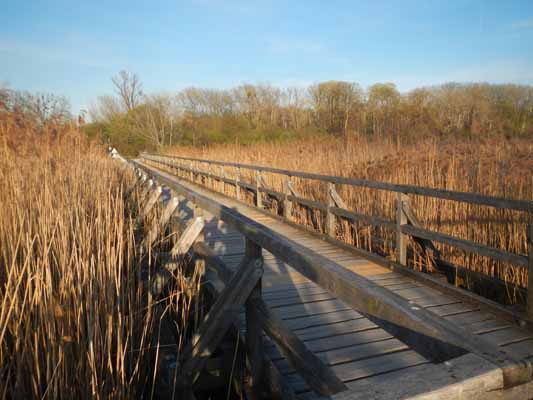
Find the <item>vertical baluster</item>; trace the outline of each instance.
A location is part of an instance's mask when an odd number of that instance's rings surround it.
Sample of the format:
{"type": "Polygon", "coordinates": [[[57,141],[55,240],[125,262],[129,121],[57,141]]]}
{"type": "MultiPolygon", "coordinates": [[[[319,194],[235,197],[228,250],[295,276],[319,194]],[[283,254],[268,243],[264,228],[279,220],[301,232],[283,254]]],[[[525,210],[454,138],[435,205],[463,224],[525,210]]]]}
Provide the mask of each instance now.
{"type": "Polygon", "coordinates": [[[397,224],[396,239],[396,261],[402,265],[406,265],[407,261],[407,236],[401,232],[401,225],[407,224],[407,217],[404,211],[404,203],[408,203],[409,199],[407,195],[402,193],[398,193],[396,204],[396,220],[397,224]]]}

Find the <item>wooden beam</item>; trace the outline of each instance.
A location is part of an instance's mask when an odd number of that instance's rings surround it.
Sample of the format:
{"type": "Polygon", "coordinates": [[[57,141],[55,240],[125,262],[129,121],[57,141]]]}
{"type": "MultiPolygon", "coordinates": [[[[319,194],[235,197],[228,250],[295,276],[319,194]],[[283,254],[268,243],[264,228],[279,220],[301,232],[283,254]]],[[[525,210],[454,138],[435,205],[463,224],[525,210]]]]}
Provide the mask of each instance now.
{"type": "Polygon", "coordinates": [[[346,385],[338,378],[331,368],[324,364],[316,355],[311,352],[295,333],[290,330],[287,326],[277,315],[272,312],[261,298],[255,298],[250,301],[250,308],[246,311],[251,313],[261,324],[266,333],[277,343],[281,351],[285,357],[304,379],[311,388],[321,395],[328,396],[343,391],[347,389],[346,385]]]}
{"type": "Polygon", "coordinates": [[[347,207],[345,203],[340,196],[336,190],[334,184],[333,185],[329,187],[329,194],[333,200],[337,208],[347,209],[347,207]]]}
{"type": "MultiPolygon", "coordinates": [[[[195,243],[194,248],[195,252],[199,252],[206,262],[205,287],[211,294],[213,298],[218,297],[223,290],[225,286],[231,279],[233,273],[212,250],[204,243],[195,243]]],[[[265,385],[261,388],[266,391],[264,398],[275,400],[296,400],[296,396],[291,388],[282,376],[269,357],[263,352],[263,365],[264,381],[265,385]]],[[[245,347],[243,339],[239,332],[239,328],[234,321],[230,329],[230,334],[238,340],[237,359],[237,363],[246,357],[241,356],[245,347]]],[[[238,368],[245,368],[242,364],[238,368]]]]}
{"type": "Polygon", "coordinates": [[[461,239],[448,235],[404,224],[400,228],[401,232],[405,234],[429,240],[431,240],[443,243],[468,251],[497,260],[510,263],[527,268],[529,264],[528,257],[511,253],[498,249],[478,244],[468,240],[461,239]]]}
{"type": "Polygon", "coordinates": [[[396,204],[396,245],[395,250],[396,256],[396,260],[399,264],[403,265],[407,265],[407,245],[408,237],[402,232],[401,227],[407,223],[407,217],[404,211],[404,203],[408,203],[409,200],[407,196],[401,193],[399,193],[397,197],[396,204]]]}
{"type": "Polygon", "coordinates": [[[263,273],[262,260],[250,260],[246,259],[242,264],[236,274],[224,289],[220,295],[183,352],[182,367],[177,381],[180,386],[190,386],[195,382],[203,368],[207,358],[212,354],[238,315],[241,308],[263,273]]]}
{"type": "Polygon", "coordinates": [[[333,183],[328,183],[327,198],[326,224],[326,233],[332,237],[336,237],[336,219],[335,215],[331,211],[331,207],[335,207],[335,201],[332,195],[333,192],[335,192],[335,187],[333,183]]]}
{"type": "MultiPolygon", "coordinates": [[[[298,171],[294,171],[262,166],[198,159],[174,156],[173,158],[188,160],[202,161],[214,165],[221,165],[253,170],[263,172],[267,172],[284,175],[345,185],[356,186],[401,193],[431,197],[498,208],[529,212],[533,212],[533,201],[527,200],[516,200],[478,194],[425,187],[412,185],[398,184],[335,176],[317,174],[298,171]]],[[[145,159],[153,159],[153,155],[145,155],[145,159]]]]}
{"type": "Polygon", "coordinates": [[[143,240],[143,245],[147,251],[156,239],[158,235],[160,230],[164,228],[179,204],[178,198],[173,196],[168,202],[159,220],[154,222],[152,227],[148,233],[143,240]]]}
{"type": "Polygon", "coordinates": [[[189,250],[192,245],[197,239],[200,234],[204,228],[205,222],[202,217],[197,217],[189,224],[173,247],[170,253],[172,257],[176,257],[185,255],[189,250]]]}
{"type": "MultiPolygon", "coordinates": [[[[254,313],[252,300],[261,298],[261,279],[259,279],[254,287],[245,303],[246,321],[246,328],[245,341],[250,374],[250,385],[255,392],[259,395],[263,382],[263,362],[264,356],[263,352],[262,329],[261,324],[256,313],[254,313]]],[[[245,247],[245,258],[251,260],[259,260],[263,263],[261,247],[246,238],[245,247]]]]}
{"type": "Polygon", "coordinates": [[[157,202],[162,193],[162,186],[158,185],[152,192],[149,198],[142,211],[141,212],[141,217],[145,217],[150,212],[153,207],[157,202]]]}
{"type": "Polygon", "coordinates": [[[149,170],[192,201],[229,224],[308,278],[326,289],[335,296],[359,311],[371,317],[397,337],[434,361],[456,357],[468,351],[481,356],[502,369],[507,388],[531,380],[531,365],[517,360],[504,350],[452,323],[441,318],[427,310],[414,306],[405,299],[363,277],[304,247],[231,209],[220,204],[182,185],[173,178],[155,171],[151,167],[149,170]]]}

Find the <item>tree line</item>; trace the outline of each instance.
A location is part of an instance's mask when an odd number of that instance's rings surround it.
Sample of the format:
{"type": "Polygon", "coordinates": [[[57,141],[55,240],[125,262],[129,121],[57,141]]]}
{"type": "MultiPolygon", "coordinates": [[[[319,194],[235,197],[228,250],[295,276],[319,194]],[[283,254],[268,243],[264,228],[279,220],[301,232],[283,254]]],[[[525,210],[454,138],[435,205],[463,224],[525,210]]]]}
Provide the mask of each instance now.
{"type": "Polygon", "coordinates": [[[448,83],[437,86],[418,88],[402,94],[393,83],[378,83],[364,89],[356,83],[340,81],[323,82],[304,87],[290,87],[282,88],[267,84],[245,84],[229,89],[211,89],[190,87],[175,93],[144,94],[140,78],[136,75],[123,71],[112,79],[116,95],[99,97],[89,111],[93,123],[86,128],[90,135],[102,135],[119,146],[131,148],[154,147],[182,144],[203,145],[213,142],[247,142],[301,134],[320,133],[335,135],[353,134],[395,140],[414,140],[423,136],[465,135],[469,136],[494,135],[526,136],[533,135],[533,87],[508,84],[464,83],[448,83]]]}

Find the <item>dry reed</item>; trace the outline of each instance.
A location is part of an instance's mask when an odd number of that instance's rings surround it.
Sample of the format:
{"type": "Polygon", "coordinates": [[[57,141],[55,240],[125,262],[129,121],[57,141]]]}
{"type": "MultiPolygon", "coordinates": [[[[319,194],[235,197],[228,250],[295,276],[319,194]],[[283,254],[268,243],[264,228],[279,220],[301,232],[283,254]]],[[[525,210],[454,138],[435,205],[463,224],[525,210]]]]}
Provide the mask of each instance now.
{"type": "MultiPolygon", "coordinates": [[[[447,142],[431,140],[413,145],[402,145],[386,141],[374,142],[353,135],[340,138],[315,137],[283,144],[219,145],[201,148],[183,147],[171,149],[166,154],[244,163],[341,176],[479,193],[510,198],[533,200],[533,144],[532,140],[479,139],[474,141],[458,140],[447,142]]],[[[426,228],[520,254],[527,254],[526,224],[532,220],[529,214],[411,195],[413,209],[426,228]]],[[[520,301],[520,287],[527,285],[527,270],[437,244],[445,259],[456,264],[501,280],[510,284],[506,294],[494,293],[492,288],[482,289],[490,296],[504,302],[520,301]]],[[[336,188],[350,209],[362,213],[395,219],[395,193],[340,185],[336,188]]],[[[362,224],[343,221],[337,224],[337,238],[356,246],[392,257],[394,250],[394,233],[381,228],[373,228],[362,224]]],[[[302,197],[325,202],[326,185],[314,181],[292,178],[302,197]]],[[[296,207],[295,220],[319,232],[324,232],[324,213],[296,207]]],[[[432,269],[411,241],[412,256],[408,262],[416,269],[432,269]]],[[[267,185],[275,190],[283,191],[283,175],[264,174],[267,185]]],[[[241,174],[245,181],[256,182],[252,173],[242,169],[241,174]]],[[[201,164],[202,168],[220,174],[219,169],[201,164]]],[[[226,167],[226,176],[235,177],[235,170],[226,167]]],[[[456,280],[457,285],[470,286],[463,278],[456,280]]],[[[225,185],[226,193],[234,195],[232,185],[225,185]]]]}
{"type": "Polygon", "coordinates": [[[0,398],[137,398],[153,394],[157,376],[158,332],[161,314],[153,308],[161,303],[163,310],[173,310],[177,335],[184,343],[191,329],[187,326],[199,291],[198,274],[187,280],[182,270],[177,271],[175,281],[164,299],[153,300],[143,289],[140,268],[145,264],[138,250],[135,222],[141,203],[133,175],[122,166],[105,155],[102,148],[85,142],[77,133],[70,133],[55,139],[35,137],[31,144],[17,146],[16,150],[4,142],[0,158],[0,179],[3,185],[0,198],[0,398]]]}

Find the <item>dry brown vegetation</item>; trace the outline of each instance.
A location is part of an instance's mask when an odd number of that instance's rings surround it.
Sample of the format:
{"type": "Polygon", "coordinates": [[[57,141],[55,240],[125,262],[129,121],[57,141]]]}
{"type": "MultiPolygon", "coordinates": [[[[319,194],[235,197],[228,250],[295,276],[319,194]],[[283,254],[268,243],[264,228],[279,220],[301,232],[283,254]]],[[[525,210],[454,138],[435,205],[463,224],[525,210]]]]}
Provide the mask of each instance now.
{"type": "MultiPolygon", "coordinates": [[[[179,269],[164,298],[154,299],[144,288],[140,270],[150,263],[146,253],[142,254],[138,245],[144,230],[161,213],[159,207],[139,223],[138,214],[143,200],[133,174],[122,165],[107,156],[102,146],[90,143],[67,124],[40,126],[27,114],[0,113],[0,239],[0,398],[16,399],[37,398],[129,398],[151,397],[157,393],[156,377],[159,363],[159,326],[165,315],[172,315],[179,353],[195,325],[189,322],[200,289],[198,272],[189,271],[193,278],[185,278],[185,269],[179,269]]],[[[168,232],[164,232],[149,253],[169,247],[168,232]]]]}
{"type": "MultiPolygon", "coordinates": [[[[414,145],[399,145],[394,142],[382,140],[373,142],[353,136],[346,136],[341,138],[321,137],[278,144],[259,144],[247,146],[231,145],[217,145],[203,148],[191,147],[174,148],[169,154],[268,166],[333,175],[479,193],[510,198],[533,200],[533,141],[529,139],[480,139],[473,141],[441,142],[430,140],[414,145]]],[[[418,217],[427,228],[520,254],[527,254],[526,225],[531,216],[523,213],[411,195],[412,204],[418,217]]],[[[437,244],[446,260],[507,282],[507,293],[491,288],[477,288],[489,296],[504,301],[520,301],[520,291],[516,288],[527,286],[527,272],[522,269],[437,244]]],[[[395,194],[376,190],[345,186],[336,187],[351,211],[395,219],[395,194]]],[[[358,247],[391,256],[394,250],[394,232],[358,224],[350,224],[344,221],[337,225],[337,237],[358,247]]],[[[326,186],[317,182],[292,178],[302,196],[311,199],[325,201],[326,186]]],[[[319,211],[310,212],[302,209],[295,215],[296,221],[324,233],[324,215],[319,211]]],[[[282,191],[282,175],[265,174],[267,184],[275,190],[282,191]]],[[[409,261],[410,265],[419,269],[430,268],[414,247],[414,254],[409,261]]],[[[471,282],[464,281],[464,277],[455,281],[459,285],[470,286],[471,282]]],[[[226,174],[232,176],[235,171],[226,168],[226,174]]],[[[248,174],[248,179],[253,183],[253,177],[248,174]]],[[[228,192],[234,190],[225,185],[228,192]]],[[[219,173],[218,167],[213,172],[219,173]]]]}

